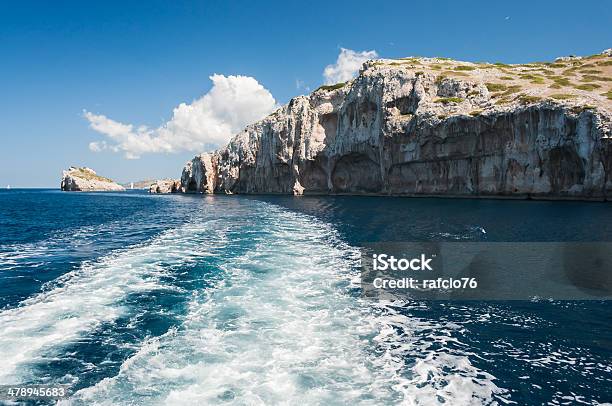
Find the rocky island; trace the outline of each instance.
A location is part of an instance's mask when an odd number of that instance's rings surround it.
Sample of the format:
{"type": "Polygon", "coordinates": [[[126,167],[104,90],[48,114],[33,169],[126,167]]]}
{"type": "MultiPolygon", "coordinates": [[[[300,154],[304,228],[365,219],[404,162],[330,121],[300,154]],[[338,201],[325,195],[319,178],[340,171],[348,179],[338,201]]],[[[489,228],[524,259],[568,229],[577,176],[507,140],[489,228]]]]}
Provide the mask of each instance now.
{"type": "Polygon", "coordinates": [[[93,169],[85,167],[70,167],[67,171],[63,171],[61,185],[61,190],[66,191],[125,191],[124,187],[116,183],[112,180],[98,175],[93,169]]]}
{"type": "Polygon", "coordinates": [[[321,87],[309,95],[296,97],[269,116],[248,126],[220,150],[199,155],[186,164],[182,172],[180,191],[190,193],[361,194],[423,196],[494,197],[607,200],[612,198],[612,140],[611,136],[612,76],[612,54],[609,49],[600,54],[584,57],[563,57],[555,61],[514,65],[499,63],[473,63],[440,58],[377,59],[366,62],[355,79],[345,83],[321,87]]]}

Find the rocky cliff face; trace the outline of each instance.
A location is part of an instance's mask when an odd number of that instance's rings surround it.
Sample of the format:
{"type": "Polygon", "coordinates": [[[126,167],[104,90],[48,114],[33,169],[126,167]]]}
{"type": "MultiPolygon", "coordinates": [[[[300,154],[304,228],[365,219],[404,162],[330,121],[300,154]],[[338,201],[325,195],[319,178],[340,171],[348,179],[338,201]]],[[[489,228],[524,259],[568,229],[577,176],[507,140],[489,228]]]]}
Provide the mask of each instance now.
{"type": "Polygon", "coordinates": [[[159,193],[163,194],[168,193],[176,193],[181,191],[181,181],[177,179],[164,179],[162,180],[158,180],[154,183],[150,185],[149,189],[149,193],[159,193]]]}
{"type": "Polygon", "coordinates": [[[97,175],[95,171],[92,169],[84,167],[80,168],[74,167],[70,167],[67,171],[63,171],[61,186],[61,190],[68,191],[125,191],[124,187],[107,178],[97,175]]]}
{"type": "Polygon", "coordinates": [[[612,198],[611,86],[612,58],[607,52],[589,57],[523,65],[477,64],[434,58],[414,58],[368,61],[354,80],[345,84],[322,87],[310,95],[297,97],[271,115],[249,126],[231,140],[227,146],[214,152],[201,154],[186,164],[181,177],[181,191],[199,193],[362,194],[399,195],[433,195],[479,197],[513,197],[599,199],[612,198]]]}

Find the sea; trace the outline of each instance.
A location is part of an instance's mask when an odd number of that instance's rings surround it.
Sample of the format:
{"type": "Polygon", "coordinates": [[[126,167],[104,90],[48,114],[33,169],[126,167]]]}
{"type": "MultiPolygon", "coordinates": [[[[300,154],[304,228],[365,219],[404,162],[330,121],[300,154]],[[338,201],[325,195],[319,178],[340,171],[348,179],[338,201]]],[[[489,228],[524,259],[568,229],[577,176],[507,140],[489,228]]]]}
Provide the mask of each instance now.
{"type": "Polygon", "coordinates": [[[360,251],[365,242],[426,241],[552,242],[567,241],[612,241],[612,207],[609,203],[338,196],[314,197],[214,195],[152,195],[138,191],[119,193],[80,193],[45,189],[0,190],[0,385],[66,385],[71,396],[47,403],[65,405],[397,405],[571,405],[612,403],[612,302],[603,300],[577,301],[547,300],[495,301],[370,300],[360,293],[360,251]]]}

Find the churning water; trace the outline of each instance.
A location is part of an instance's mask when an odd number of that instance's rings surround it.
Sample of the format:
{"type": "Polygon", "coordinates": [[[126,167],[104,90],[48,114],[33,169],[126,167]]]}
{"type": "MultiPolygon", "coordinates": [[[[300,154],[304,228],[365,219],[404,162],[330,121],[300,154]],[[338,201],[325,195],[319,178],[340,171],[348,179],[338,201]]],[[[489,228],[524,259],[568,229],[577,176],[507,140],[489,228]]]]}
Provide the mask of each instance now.
{"type": "Polygon", "coordinates": [[[45,190],[0,191],[0,384],[35,383],[70,384],[73,395],[61,404],[149,405],[232,404],[542,404],[596,404],[612,400],[612,308],[609,302],[434,302],[420,301],[372,302],[359,297],[359,250],[361,242],[435,240],[544,241],[609,241],[612,236],[612,212],[608,204],[586,203],[335,197],[267,197],[70,193],[45,190]]]}

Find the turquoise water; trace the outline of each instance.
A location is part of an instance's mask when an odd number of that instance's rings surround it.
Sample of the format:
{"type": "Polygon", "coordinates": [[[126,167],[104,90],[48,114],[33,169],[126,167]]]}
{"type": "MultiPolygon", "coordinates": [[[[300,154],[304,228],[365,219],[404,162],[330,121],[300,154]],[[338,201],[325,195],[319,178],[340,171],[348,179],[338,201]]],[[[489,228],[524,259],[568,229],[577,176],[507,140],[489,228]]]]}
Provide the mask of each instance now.
{"type": "Polygon", "coordinates": [[[0,191],[0,383],[62,383],[71,385],[74,395],[63,404],[366,404],[594,404],[612,401],[612,307],[609,302],[372,302],[359,298],[359,248],[364,242],[438,240],[485,241],[611,241],[612,211],[609,204],[593,203],[342,197],[265,197],[170,195],[135,193],[63,193],[52,190],[0,191]]]}

